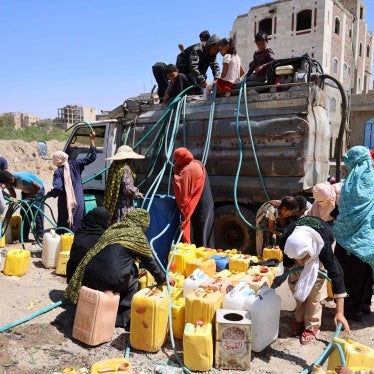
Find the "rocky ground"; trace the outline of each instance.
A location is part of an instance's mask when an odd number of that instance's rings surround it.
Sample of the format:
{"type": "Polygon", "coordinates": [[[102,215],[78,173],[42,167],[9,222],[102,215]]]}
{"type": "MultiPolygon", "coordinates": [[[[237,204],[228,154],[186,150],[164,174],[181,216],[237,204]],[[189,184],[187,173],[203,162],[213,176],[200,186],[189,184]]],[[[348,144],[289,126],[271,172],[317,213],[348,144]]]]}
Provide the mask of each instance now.
{"type": "MultiPolygon", "coordinates": [[[[102,359],[123,357],[130,334],[122,328],[116,328],[112,340],[97,347],[89,347],[73,339],[71,334],[74,318],[74,307],[68,303],[64,303],[49,311],[0,333],[0,373],[25,374],[51,374],[70,367],[90,369],[92,364],[102,359]]],[[[0,328],[39,311],[62,300],[66,281],[63,276],[56,275],[53,269],[45,269],[41,261],[41,248],[28,242],[25,247],[31,250],[32,257],[30,267],[26,274],[21,277],[7,276],[0,272],[0,328]]],[[[283,284],[277,291],[282,296],[282,307],[278,339],[260,353],[252,353],[250,373],[299,373],[313,363],[329,342],[334,331],[333,320],[334,302],[324,302],[322,330],[316,343],[308,346],[301,346],[297,338],[288,337],[289,327],[293,317],[294,302],[288,290],[287,285],[283,284]]],[[[50,161],[40,160],[36,154],[36,143],[25,143],[17,141],[6,142],[0,141],[1,152],[9,159],[10,171],[27,170],[35,172],[46,182],[47,190],[50,186],[53,169],[50,161]]],[[[183,354],[181,341],[176,339],[174,351],[169,337],[163,348],[156,354],[131,350],[129,358],[135,373],[143,372],[152,373],[160,366],[176,361],[175,352],[182,358],[183,354]]],[[[351,323],[352,339],[374,348],[374,312],[369,316],[365,316],[363,323],[351,323]]],[[[1,271],[3,268],[6,250],[20,246],[13,244],[1,249],[1,271]]],[[[57,149],[61,149],[63,144],[48,144],[50,153],[57,149]]],[[[233,371],[212,369],[211,373],[236,373],[233,371]]],[[[345,337],[344,331],[340,336],[345,337]]]]}

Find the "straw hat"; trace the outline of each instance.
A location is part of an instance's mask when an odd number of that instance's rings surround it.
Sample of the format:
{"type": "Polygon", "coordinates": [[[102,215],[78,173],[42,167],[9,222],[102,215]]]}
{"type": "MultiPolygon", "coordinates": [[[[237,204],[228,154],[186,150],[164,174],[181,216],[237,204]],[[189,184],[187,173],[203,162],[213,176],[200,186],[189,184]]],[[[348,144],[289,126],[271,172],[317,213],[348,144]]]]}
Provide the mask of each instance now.
{"type": "Polygon", "coordinates": [[[126,145],[121,145],[117,150],[117,151],[114,156],[105,159],[108,160],[115,160],[134,159],[143,159],[145,156],[139,154],[133,151],[131,147],[126,145]]]}

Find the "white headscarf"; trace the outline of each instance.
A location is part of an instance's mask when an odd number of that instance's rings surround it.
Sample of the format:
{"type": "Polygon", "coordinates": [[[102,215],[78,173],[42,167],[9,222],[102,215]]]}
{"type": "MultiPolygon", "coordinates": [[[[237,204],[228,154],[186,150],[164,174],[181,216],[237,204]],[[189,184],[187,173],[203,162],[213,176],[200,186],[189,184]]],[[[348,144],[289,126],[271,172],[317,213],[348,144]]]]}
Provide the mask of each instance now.
{"type": "Polygon", "coordinates": [[[284,251],[287,256],[292,259],[303,259],[308,253],[310,257],[306,262],[298,280],[296,286],[294,296],[297,300],[304,301],[310,293],[317,279],[319,266],[319,255],[324,245],[324,241],[318,232],[311,228],[306,226],[296,226],[292,234],[286,240],[284,251]]]}
{"type": "Polygon", "coordinates": [[[55,166],[59,167],[64,165],[64,185],[66,194],[67,206],[68,218],[68,222],[72,227],[73,223],[73,210],[77,203],[72,182],[68,160],[68,155],[64,152],[60,151],[56,151],[52,156],[52,161],[55,166]]]}

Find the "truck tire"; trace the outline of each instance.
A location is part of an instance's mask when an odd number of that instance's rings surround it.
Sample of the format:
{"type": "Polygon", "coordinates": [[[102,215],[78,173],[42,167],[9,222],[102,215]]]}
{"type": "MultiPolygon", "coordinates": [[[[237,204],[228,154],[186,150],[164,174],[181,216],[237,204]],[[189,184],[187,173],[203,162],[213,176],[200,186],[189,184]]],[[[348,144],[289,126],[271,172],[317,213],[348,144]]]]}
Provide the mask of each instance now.
{"type": "MultiPolygon", "coordinates": [[[[235,248],[244,253],[256,254],[256,231],[247,226],[247,225],[240,217],[234,204],[226,204],[228,205],[223,205],[215,209],[215,220],[214,224],[215,242],[216,248],[225,249],[231,249],[235,248]]],[[[240,210],[243,216],[251,223],[255,226],[255,213],[247,207],[241,205],[240,210]]]]}

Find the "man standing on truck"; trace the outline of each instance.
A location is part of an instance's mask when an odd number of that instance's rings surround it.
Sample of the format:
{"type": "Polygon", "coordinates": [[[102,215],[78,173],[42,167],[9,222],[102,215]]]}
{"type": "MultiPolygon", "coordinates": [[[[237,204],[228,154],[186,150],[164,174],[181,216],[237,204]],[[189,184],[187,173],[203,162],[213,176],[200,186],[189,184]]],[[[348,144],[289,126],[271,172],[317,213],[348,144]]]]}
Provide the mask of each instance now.
{"type": "MultiPolygon", "coordinates": [[[[189,80],[190,85],[201,84],[202,88],[205,88],[207,85],[207,76],[206,74],[209,67],[211,68],[212,74],[215,82],[220,76],[220,69],[216,57],[219,51],[218,44],[221,40],[217,34],[213,34],[206,43],[202,42],[195,45],[191,50],[189,60],[189,72],[186,74],[189,80]]],[[[203,92],[200,86],[197,90],[191,91],[191,93],[202,94],[203,92]]]]}

